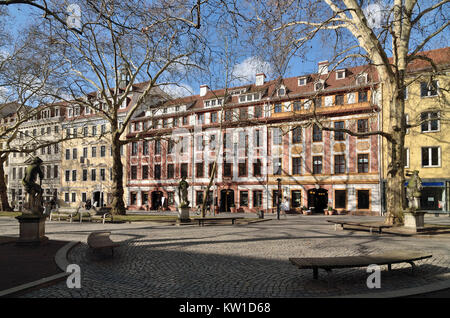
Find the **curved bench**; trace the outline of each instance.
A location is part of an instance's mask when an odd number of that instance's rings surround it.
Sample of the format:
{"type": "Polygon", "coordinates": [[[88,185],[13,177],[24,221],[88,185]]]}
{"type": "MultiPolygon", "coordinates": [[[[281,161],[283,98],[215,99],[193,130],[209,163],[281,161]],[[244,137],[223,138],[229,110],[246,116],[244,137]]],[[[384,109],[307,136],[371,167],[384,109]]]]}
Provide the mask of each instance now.
{"type": "Polygon", "coordinates": [[[100,231],[96,232],[93,232],[88,236],[87,240],[88,246],[94,250],[107,248],[111,248],[112,254],[113,257],[114,255],[114,247],[116,247],[120,246],[120,244],[111,240],[110,237],[111,232],[109,231],[100,231]]]}
{"type": "Polygon", "coordinates": [[[313,269],[313,278],[318,280],[318,269],[320,268],[330,272],[334,268],[366,267],[373,264],[378,265],[388,265],[388,270],[391,270],[391,265],[398,263],[409,263],[414,271],[415,266],[414,261],[416,261],[432,257],[432,255],[423,253],[398,251],[393,251],[380,254],[376,254],[356,256],[336,257],[306,258],[289,258],[290,262],[295,265],[300,269],[313,269]]]}

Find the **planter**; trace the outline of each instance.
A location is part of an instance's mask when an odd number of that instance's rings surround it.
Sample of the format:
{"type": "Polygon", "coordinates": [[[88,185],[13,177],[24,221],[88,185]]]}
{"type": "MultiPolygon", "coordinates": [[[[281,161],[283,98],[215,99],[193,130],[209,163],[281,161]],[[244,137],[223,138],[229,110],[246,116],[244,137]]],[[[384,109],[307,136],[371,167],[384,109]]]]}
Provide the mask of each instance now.
{"type": "Polygon", "coordinates": [[[302,211],[303,215],[311,215],[312,213],[312,211],[310,210],[304,210],[302,211]]]}
{"type": "Polygon", "coordinates": [[[230,207],[230,212],[232,213],[236,213],[237,211],[236,207],[230,207]]]}

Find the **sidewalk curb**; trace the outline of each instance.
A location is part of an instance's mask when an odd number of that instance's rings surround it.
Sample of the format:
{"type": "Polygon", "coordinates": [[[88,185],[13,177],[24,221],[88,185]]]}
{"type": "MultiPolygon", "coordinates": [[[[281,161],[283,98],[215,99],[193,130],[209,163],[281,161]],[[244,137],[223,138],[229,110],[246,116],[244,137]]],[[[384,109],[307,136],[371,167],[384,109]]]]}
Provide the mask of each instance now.
{"type": "Polygon", "coordinates": [[[69,275],[66,271],[67,265],[69,265],[67,258],[68,254],[72,248],[80,243],[79,241],[77,242],[70,242],[65,245],[56,252],[55,257],[55,261],[57,266],[64,272],[47,277],[45,277],[40,279],[32,282],[20,285],[15,287],[0,291],[0,297],[10,297],[18,293],[23,292],[29,289],[37,287],[43,285],[48,285],[55,282],[61,280],[69,275]]]}

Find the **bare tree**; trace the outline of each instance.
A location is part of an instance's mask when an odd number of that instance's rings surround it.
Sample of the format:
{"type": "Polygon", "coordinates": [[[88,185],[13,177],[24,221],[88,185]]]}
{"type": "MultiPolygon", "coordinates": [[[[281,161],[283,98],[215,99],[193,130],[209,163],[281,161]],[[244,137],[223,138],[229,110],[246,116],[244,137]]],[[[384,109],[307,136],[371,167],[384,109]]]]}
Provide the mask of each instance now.
{"type": "MultiPolygon", "coordinates": [[[[430,77],[435,76],[440,71],[439,66],[422,52],[447,31],[449,24],[448,18],[449,0],[430,1],[425,5],[416,0],[374,1],[358,1],[354,0],[292,1],[263,1],[256,3],[248,1],[249,6],[255,11],[254,21],[261,31],[272,35],[270,40],[282,34],[289,34],[290,41],[285,43],[283,48],[289,52],[286,62],[296,56],[308,54],[310,45],[317,44],[317,39],[323,37],[328,44],[320,43],[335,53],[333,61],[336,68],[352,60],[360,63],[364,61],[375,68],[383,87],[383,93],[388,99],[382,107],[389,107],[389,115],[387,119],[386,130],[373,132],[363,135],[374,134],[381,135],[388,143],[387,156],[389,161],[387,175],[387,216],[385,222],[389,224],[402,223],[402,212],[406,205],[406,199],[404,193],[404,148],[405,134],[408,127],[405,117],[405,88],[412,83],[407,77],[408,67],[413,61],[420,60],[426,61],[432,70],[430,77]]],[[[341,131],[357,137],[362,135],[352,130],[335,129],[322,124],[324,130],[341,131]]]]}
{"type": "Polygon", "coordinates": [[[47,39],[42,37],[42,33],[36,28],[30,28],[29,30],[13,37],[9,34],[5,33],[11,40],[8,45],[4,44],[2,54],[0,58],[0,85],[3,95],[3,102],[0,106],[0,118],[2,122],[0,126],[0,199],[3,210],[12,210],[8,203],[7,188],[4,166],[11,154],[20,153],[30,154],[38,149],[57,144],[62,140],[57,139],[47,140],[39,135],[34,136],[30,135],[25,136],[22,131],[23,126],[29,121],[38,117],[40,112],[46,109],[50,109],[56,99],[50,95],[58,95],[58,73],[61,63],[56,62],[52,56],[52,50],[46,45],[47,39]]]}
{"type": "MultiPolygon", "coordinates": [[[[59,49],[60,59],[66,63],[61,69],[65,69],[64,84],[65,92],[57,94],[71,107],[78,107],[82,110],[90,109],[109,123],[110,130],[105,133],[111,142],[113,162],[112,167],[113,190],[112,213],[125,214],[123,179],[124,167],[121,158],[121,147],[142,137],[124,139],[129,130],[129,124],[133,117],[170,97],[159,88],[171,83],[178,82],[191,70],[202,62],[204,44],[200,31],[200,15],[201,1],[187,3],[178,0],[140,1],[102,1],[84,1],[81,5],[81,17],[72,28],[53,28],[52,44],[59,49]]],[[[60,2],[60,9],[54,12],[61,12],[66,3],[60,2]]],[[[52,24],[52,16],[47,17],[52,24]]]]}

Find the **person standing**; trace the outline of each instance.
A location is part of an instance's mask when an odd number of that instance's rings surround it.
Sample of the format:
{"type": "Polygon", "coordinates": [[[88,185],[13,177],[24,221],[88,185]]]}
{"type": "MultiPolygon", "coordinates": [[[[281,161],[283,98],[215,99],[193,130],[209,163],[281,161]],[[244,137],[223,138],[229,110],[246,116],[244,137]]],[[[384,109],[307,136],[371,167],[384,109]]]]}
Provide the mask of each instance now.
{"type": "Polygon", "coordinates": [[[289,200],[287,197],[284,197],[284,199],[282,203],[281,208],[285,216],[286,217],[287,217],[287,213],[290,209],[290,205],[289,200]]]}

